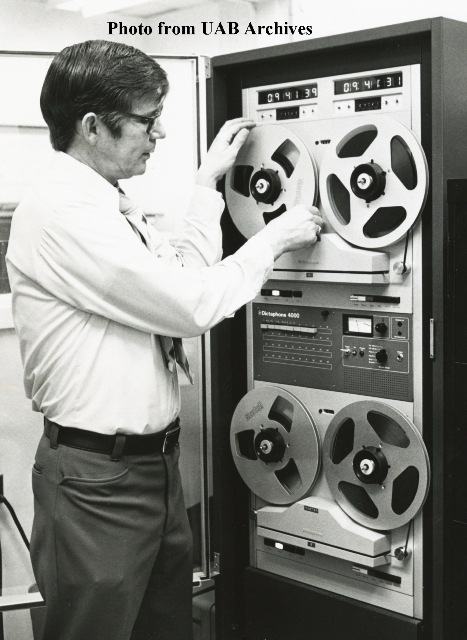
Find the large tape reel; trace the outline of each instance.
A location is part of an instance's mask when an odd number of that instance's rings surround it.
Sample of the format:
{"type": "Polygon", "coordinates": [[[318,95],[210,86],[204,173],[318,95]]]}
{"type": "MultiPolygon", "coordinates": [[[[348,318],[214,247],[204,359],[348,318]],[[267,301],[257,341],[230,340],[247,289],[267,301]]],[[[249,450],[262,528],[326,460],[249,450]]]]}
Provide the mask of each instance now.
{"type": "Polygon", "coordinates": [[[329,486],[336,501],[351,518],[363,526],[378,530],[391,530],[408,523],[421,509],[426,498],[430,482],[430,467],[427,452],[420,434],[410,420],[395,408],[378,401],[359,401],[349,405],[337,413],[327,429],[323,444],[324,471],[329,486]]]}
{"type": "Polygon", "coordinates": [[[294,134],[284,127],[277,125],[264,125],[252,130],[237,157],[235,163],[226,175],[226,199],[231,216],[239,231],[248,239],[258,232],[270,221],[295,205],[302,204],[309,206],[316,204],[317,196],[317,172],[315,162],[304,143],[294,134]]]}
{"type": "Polygon", "coordinates": [[[278,387],[270,386],[250,391],[238,404],[231,422],[231,448],[234,460],[240,475],[252,492],[267,502],[274,504],[290,504],[306,496],[317,479],[321,462],[319,441],[315,424],[305,405],[294,395],[278,387]]]}
{"type": "Polygon", "coordinates": [[[338,234],[350,243],[362,248],[375,249],[395,243],[413,226],[425,203],[428,189],[428,173],[426,160],[422,147],[411,130],[401,123],[388,117],[363,118],[357,128],[353,119],[346,133],[331,142],[321,163],[319,180],[321,201],[328,219],[338,234]]]}

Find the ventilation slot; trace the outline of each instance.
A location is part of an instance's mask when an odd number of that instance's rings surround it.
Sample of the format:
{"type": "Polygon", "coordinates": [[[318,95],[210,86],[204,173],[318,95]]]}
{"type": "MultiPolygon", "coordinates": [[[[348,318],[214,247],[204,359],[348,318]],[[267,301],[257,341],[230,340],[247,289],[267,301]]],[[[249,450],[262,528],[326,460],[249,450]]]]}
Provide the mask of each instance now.
{"type": "Polygon", "coordinates": [[[344,375],[344,392],[380,397],[385,398],[405,400],[413,400],[409,378],[409,376],[401,373],[373,370],[355,369],[345,366],[344,375]]]}

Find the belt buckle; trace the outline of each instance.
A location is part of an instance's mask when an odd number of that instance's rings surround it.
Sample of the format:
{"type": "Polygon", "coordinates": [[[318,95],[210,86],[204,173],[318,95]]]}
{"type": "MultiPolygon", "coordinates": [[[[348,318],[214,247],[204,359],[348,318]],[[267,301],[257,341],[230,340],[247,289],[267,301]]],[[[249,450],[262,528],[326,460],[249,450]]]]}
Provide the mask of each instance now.
{"type": "Polygon", "coordinates": [[[164,441],[162,449],[162,454],[170,451],[178,444],[180,431],[181,427],[178,425],[171,429],[166,432],[164,441]]]}

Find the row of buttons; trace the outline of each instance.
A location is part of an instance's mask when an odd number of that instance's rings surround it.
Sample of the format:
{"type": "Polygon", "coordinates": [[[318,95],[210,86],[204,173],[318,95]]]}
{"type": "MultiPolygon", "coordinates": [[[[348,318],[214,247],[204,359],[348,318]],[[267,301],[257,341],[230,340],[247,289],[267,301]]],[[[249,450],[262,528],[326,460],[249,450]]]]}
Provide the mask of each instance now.
{"type": "Polygon", "coordinates": [[[373,97],[375,98],[359,99],[355,100],[355,111],[358,112],[369,110],[374,110],[381,109],[381,97],[373,97]]]}
{"type": "Polygon", "coordinates": [[[315,334],[318,332],[318,328],[314,327],[303,327],[287,325],[281,325],[261,323],[260,328],[263,330],[276,330],[289,332],[296,333],[306,333],[315,334]]]}
{"type": "Polygon", "coordinates": [[[261,295],[264,296],[282,297],[286,297],[290,298],[291,297],[300,298],[304,295],[302,291],[283,290],[271,289],[261,289],[261,295]]]}

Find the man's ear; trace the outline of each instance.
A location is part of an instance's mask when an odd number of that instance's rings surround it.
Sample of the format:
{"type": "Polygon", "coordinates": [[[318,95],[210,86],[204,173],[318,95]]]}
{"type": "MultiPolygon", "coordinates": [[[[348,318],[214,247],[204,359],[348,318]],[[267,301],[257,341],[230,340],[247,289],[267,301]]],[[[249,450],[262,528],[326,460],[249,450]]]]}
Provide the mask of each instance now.
{"type": "Polygon", "coordinates": [[[86,141],[92,146],[96,145],[98,136],[98,132],[102,125],[95,113],[89,112],[82,118],[81,122],[78,122],[78,129],[81,129],[81,133],[86,141]]]}

